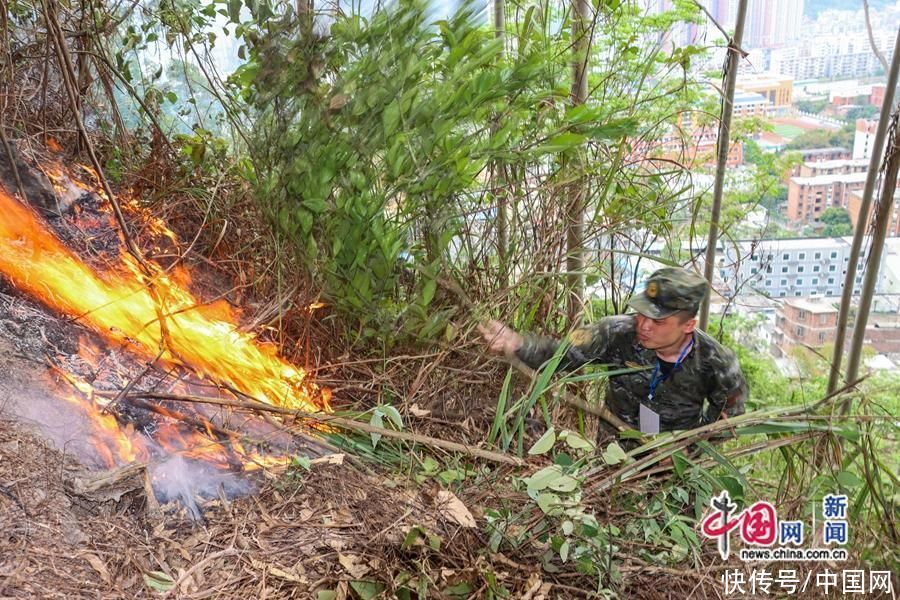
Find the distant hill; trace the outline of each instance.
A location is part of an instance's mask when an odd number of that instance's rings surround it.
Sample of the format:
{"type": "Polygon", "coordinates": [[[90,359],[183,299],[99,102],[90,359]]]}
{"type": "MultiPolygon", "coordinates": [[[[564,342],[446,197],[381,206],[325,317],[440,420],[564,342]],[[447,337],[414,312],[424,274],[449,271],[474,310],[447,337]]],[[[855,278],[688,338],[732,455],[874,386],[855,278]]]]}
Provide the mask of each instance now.
{"type": "MultiPolygon", "coordinates": [[[[804,14],[809,18],[814,19],[822,12],[829,9],[846,10],[858,10],[863,8],[863,4],[862,0],[807,0],[804,4],[804,14]]],[[[888,6],[894,4],[894,0],[869,0],[869,6],[870,14],[888,6]]],[[[876,20],[873,15],[873,21],[876,20]]]]}

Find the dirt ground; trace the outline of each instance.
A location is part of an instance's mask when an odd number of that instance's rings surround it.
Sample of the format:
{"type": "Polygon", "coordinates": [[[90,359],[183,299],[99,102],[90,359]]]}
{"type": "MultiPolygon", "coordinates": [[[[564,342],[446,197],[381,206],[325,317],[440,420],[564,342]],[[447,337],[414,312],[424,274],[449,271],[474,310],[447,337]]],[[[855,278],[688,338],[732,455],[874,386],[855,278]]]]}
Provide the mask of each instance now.
{"type": "Polygon", "coordinates": [[[7,330],[0,341],[0,598],[318,598],[318,592],[334,591],[334,598],[365,597],[371,591],[383,590],[383,597],[393,597],[401,584],[416,589],[419,579],[433,589],[470,590],[463,597],[484,595],[475,587],[454,588],[462,582],[479,582],[485,570],[496,574],[510,588],[548,589],[535,572],[497,555],[485,560],[477,550],[487,545],[480,528],[463,528],[437,499],[439,490],[426,487],[415,489],[396,475],[383,475],[351,459],[336,465],[325,460],[310,467],[265,474],[255,495],[202,501],[203,520],[191,520],[181,504],[160,505],[149,499],[141,465],[134,465],[129,477],[116,480],[116,486],[88,488],[100,472],[88,470],[76,457],[83,440],[78,423],[46,386],[46,367],[25,348],[9,339],[7,330]]]}
{"type": "MultiPolygon", "coordinates": [[[[334,590],[337,597],[347,597],[352,582],[384,578],[385,569],[395,570],[399,564],[431,560],[423,548],[400,549],[413,523],[441,535],[450,545],[474,547],[468,531],[439,517],[426,496],[384,486],[386,482],[347,464],[313,466],[311,472],[267,482],[259,494],[226,502],[215,501],[204,503],[204,522],[191,522],[181,507],[164,506],[154,515],[142,488],[126,493],[117,501],[98,502],[95,498],[82,496],[72,489],[78,465],[38,436],[6,418],[0,418],[0,598],[135,598],[159,596],[152,586],[171,588],[168,596],[182,598],[315,598],[317,590],[334,590]]],[[[449,586],[456,573],[443,572],[449,586]]]]}

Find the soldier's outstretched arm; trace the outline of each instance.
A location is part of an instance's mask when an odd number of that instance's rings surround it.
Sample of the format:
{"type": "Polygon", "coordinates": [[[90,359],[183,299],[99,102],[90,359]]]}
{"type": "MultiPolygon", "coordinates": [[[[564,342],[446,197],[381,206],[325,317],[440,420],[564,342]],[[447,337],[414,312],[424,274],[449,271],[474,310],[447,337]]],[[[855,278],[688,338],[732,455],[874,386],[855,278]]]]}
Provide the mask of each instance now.
{"type": "MultiPolygon", "coordinates": [[[[533,369],[537,369],[554,356],[561,342],[553,338],[528,334],[522,335],[496,321],[491,321],[478,326],[490,351],[517,358],[533,369]]],[[[605,350],[608,333],[608,325],[602,321],[587,327],[576,329],[566,339],[568,346],[566,354],[560,362],[558,370],[568,370],[575,369],[593,360],[599,359],[605,350]]]]}
{"type": "Polygon", "coordinates": [[[478,329],[482,336],[484,341],[491,352],[509,357],[514,355],[522,346],[524,339],[522,335],[498,321],[492,320],[478,325],[478,329]]]}

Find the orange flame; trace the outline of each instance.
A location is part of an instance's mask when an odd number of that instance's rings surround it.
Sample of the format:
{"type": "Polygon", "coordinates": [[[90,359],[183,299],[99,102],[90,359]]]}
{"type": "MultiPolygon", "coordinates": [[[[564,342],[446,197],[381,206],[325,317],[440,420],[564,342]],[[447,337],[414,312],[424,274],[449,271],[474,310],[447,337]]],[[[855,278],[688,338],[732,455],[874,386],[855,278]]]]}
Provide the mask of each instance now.
{"type": "Polygon", "coordinates": [[[225,301],[204,304],[178,282],[184,281],[185,274],[171,275],[151,263],[152,272],[147,276],[132,256],[123,253],[120,263],[100,275],[96,273],[50,233],[32,212],[0,188],[0,270],[14,285],[63,313],[74,316],[108,338],[128,345],[146,358],[154,358],[166,342],[161,361],[190,367],[199,374],[270,404],[309,411],[329,408],[322,392],[307,376],[306,371],[280,358],[273,346],[260,343],[252,336],[239,330],[233,312],[225,301]]]}

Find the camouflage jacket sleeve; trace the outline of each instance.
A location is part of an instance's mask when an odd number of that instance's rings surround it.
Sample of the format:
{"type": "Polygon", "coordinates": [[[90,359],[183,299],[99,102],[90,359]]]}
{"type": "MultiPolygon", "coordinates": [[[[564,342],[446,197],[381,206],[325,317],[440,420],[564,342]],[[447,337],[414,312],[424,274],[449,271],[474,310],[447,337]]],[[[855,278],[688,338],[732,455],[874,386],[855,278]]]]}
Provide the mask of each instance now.
{"type": "Polygon", "coordinates": [[[710,358],[712,388],[708,395],[708,406],[703,418],[704,423],[710,423],[718,420],[723,411],[730,417],[745,413],[745,401],[748,395],[748,387],[737,358],[734,352],[727,348],[721,347],[716,356],[710,358]]]}
{"type": "MultiPolygon", "coordinates": [[[[564,339],[568,346],[565,354],[558,365],[557,370],[571,370],[576,369],[589,362],[603,362],[609,345],[610,333],[610,319],[602,319],[595,323],[574,330],[564,339]]],[[[531,368],[536,369],[540,367],[554,356],[562,342],[554,338],[525,334],[522,347],[516,352],[516,356],[531,368]]]]}

